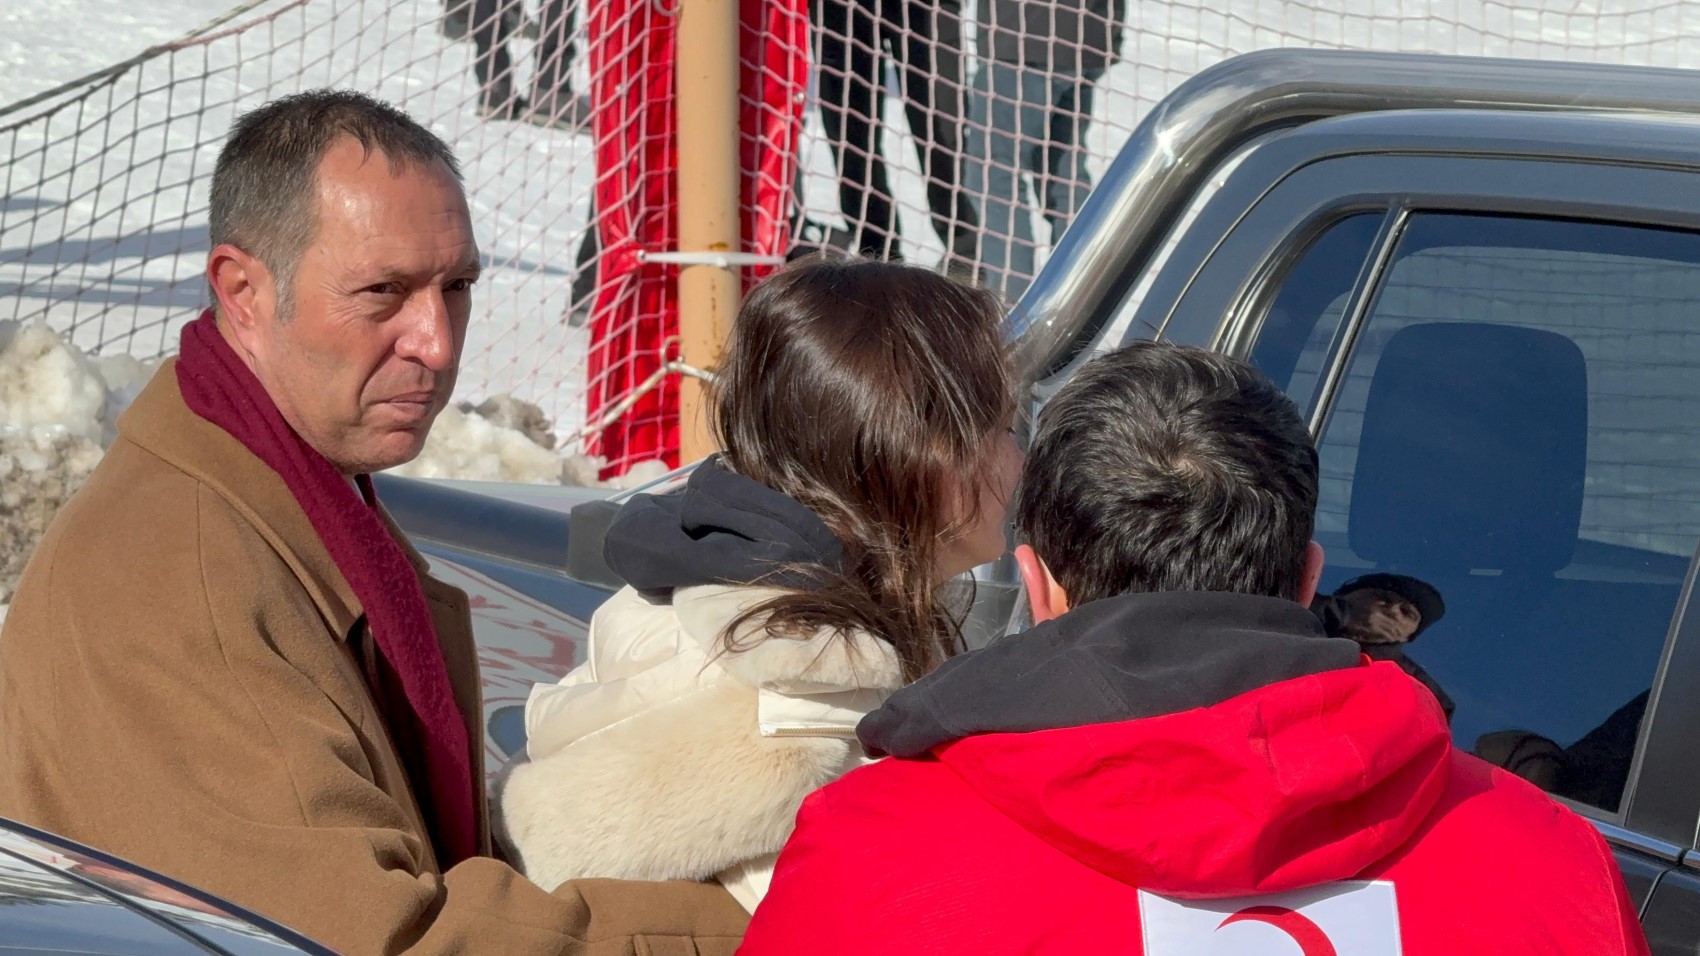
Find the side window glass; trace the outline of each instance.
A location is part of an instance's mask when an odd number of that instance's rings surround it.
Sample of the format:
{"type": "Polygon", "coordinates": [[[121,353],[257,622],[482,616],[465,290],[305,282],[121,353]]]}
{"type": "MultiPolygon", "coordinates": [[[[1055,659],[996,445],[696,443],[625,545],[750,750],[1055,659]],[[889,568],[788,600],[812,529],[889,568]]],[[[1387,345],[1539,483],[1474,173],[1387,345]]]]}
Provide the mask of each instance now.
{"type": "Polygon", "coordinates": [[[1700,246],[1693,232],[1567,220],[1432,214],[1411,218],[1357,340],[1319,446],[1322,474],[1317,536],[1330,557],[1323,584],[1371,656],[1392,659],[1430,686],[1450,710],[1455,742],[1559,795],[1608,811],[1618,810],[1648,696],[1690,558],[1700,539],[1700,246]],[[1419,613],[1407,626],[1368,626],[1391,606],[1419,613]]]}
{"type": "Polygon", "coordinates": [[[1344,311],[1383,220],[1384,212],[1353,214],[1333,224],[1313,241],[1287,273],[1261,322],[1251,360],[1269,378],[1283,388],[1305,414],[1312,412],[1318,388],[1340,333],[1344,311]]]}

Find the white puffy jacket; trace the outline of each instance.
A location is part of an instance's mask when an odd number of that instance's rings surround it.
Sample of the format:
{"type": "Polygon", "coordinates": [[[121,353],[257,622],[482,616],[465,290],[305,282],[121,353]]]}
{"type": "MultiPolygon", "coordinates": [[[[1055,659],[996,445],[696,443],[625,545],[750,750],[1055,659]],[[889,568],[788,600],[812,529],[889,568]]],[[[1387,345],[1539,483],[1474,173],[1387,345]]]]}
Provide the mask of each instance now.
{"type": "Polygon", "coordinates": [[[769,638],[739,652],[722,653],[721,634],[741,612],[779,592],[763,588],[705,585],[678,589],[671,604],[650,602],[628,587],[611,598],[591,620],[588,660],[556,685],[538,685],[525,707],[529,760],[513,769],[500,798],[503,832],[526,874],[546,890],[573,878],[700,879],[716,877],[751,911],[765,892],[774,857],[789,835],[804,796],[866,760],[854,733],[857,722],[903,683],[892,646],[868,634],[818,634],[806,640],[769,638]]]}

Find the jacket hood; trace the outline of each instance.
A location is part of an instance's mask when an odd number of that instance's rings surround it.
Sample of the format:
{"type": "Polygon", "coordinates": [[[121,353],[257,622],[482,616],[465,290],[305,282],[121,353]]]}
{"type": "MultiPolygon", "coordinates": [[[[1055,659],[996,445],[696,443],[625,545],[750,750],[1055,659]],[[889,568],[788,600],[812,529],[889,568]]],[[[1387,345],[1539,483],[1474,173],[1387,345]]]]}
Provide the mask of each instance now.
{"type": "Polygon", "coordinates": [[[636,495],[617,515],[605,538],[604,555],[610,567],[632,587],[651,600],[670,601],[675,589],[710,584],[736,585],[763,584],[782,587],[802,583],[789,580],[787,569],[802,566],[839,567],[843,562],[842,543],[811,510],[790,497],[731,471],[716,458],[710,458],[694,471],[681,491],[664,495],[636,495]]]}
{"type": "Polygon", "coordinates": [[[1176,897],[1222,897],[1279,892],[1357,876],[1410,840],[1445,790],[1452,746],[1444,719],[1433,698],[1394,664],[1366,662],[1351,641],[1322,637],[1315,616],[1292,602],[1230,594],[1170,593],[1128,596],[1087,605],[1026,633],[956,659],[893,697],[858,727],[865,747],[902,756],[931,752],[993,807],[1064,854],[1125,883],[1176,897]]]}

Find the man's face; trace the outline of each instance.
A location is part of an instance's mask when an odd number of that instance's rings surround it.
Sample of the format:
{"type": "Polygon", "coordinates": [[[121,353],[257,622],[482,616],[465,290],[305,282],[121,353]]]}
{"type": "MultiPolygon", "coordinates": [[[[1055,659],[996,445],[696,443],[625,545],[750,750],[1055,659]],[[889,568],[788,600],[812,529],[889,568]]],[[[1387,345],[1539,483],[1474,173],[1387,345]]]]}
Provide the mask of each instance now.
{"type": "Polygon", "coordinates": [[[1349,609],[1346,626],[1347,635],[1360,643],[1379,644],[1406,643],[1414,637],[1422,622],[1421,612],[1409,601],[1394,592],[1381,589],[1361,588],[1340,596],[1349,609]]]}
{"type": "Polygon", "coordinates": [[[287,317],[275,315],[275,296],[257,298],[253,325],[238,336],[256,374],[287,421],[313,447],[347,474],[377,471],[404,463],[419,455],[433,421],[453,392],[480,261],[462,188],[442,164],[393,170],[388,158],[345,138],[329,149],[316,174],[317,234],[305,250],[293,279],[293,307],[287,317]]]}

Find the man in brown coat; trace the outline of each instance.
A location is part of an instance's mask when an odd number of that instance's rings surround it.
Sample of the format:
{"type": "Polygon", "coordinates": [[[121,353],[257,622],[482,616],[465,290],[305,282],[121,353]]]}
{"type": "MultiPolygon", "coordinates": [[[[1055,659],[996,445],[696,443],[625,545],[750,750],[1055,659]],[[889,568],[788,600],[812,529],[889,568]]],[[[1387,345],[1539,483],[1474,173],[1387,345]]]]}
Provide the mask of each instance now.
{"type": "Polygon", "coordinates": [[[547,894],[491,855],[484,794],[479,676],[465,595],[435,580],[375,502],[365,474],[412,459],[452,391],[480,261],[454,159],[443,142],[399,112],[359,95],[318,91],[276,101],[239,120],[214,172],[208,276],[218,307],[185,327],[179,357],[161,370],[119,424],[119,437],[87,484],[59,516],[29,564],[0,637],[0,815],[58,832],[219,894],[349,953],[731,954],[747,916],[718,885],[579,881],[547,894]]]}

